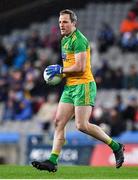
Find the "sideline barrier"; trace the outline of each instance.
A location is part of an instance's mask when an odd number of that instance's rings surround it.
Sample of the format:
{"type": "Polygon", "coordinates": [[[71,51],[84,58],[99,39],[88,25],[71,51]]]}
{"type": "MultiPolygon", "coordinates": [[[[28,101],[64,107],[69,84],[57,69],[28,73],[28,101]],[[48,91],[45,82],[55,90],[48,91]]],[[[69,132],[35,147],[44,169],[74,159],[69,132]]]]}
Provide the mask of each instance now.
{"type": "MultiPolygon", "coordinates": [[[[59,161],[62,164],[68,164],[77,165],[81,164],[84,165],[88,165],[89,163],[90,157],[92,153],[93,149],[93,147],[91,146],[64,146],[61,153],[59,161]]],[[[43,160],[48,158],[50,154],[52,147],[53,146],[41,145],[37,145],[35,146],[31,146],[28,148],[27,159],[27,164],[29,164],[34,160],[43,161],[43,160]]]]}
{"type": "MultiPolygon", "coordinates": [[[[95,166],[114,166],[115,162],[114,154],[112,152],[110,148],[103,144],[99,144],[97,145],[96,145],[93,151],[93,154],[91,156],[90,165],[95,166]]],[[[124,166],[138,166],[138,144],[125,144],[125,153],[124,151],[125,159],[124,166]]]]}

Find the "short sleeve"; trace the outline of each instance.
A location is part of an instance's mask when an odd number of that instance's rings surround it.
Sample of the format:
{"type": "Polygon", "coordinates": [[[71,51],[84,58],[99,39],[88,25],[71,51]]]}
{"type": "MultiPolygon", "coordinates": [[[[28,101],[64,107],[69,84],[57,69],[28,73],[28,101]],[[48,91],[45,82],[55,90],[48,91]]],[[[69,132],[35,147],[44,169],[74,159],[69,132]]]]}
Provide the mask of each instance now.
{"type": "Polygon", "coordinates": [[[74,45],[74,53],[77,53],[86,51],[88,47],[88,43],[85,39],[81,38],[80,39],[78,38],[77,37],[73,43],[74,45]]]}

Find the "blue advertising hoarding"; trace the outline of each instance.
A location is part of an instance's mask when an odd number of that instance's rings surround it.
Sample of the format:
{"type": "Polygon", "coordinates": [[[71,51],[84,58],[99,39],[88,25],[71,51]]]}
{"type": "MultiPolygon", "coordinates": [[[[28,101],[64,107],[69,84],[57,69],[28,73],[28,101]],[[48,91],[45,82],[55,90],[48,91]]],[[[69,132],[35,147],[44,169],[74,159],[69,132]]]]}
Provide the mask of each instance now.
{"type": "MultiPolygon", "coordinates": [[[[75,146],[67,145],[69,146],[64,146],[60,155],[59,162],[59,163],[64,164],[70,165],[68,164],[76,165],[80,165],[78,164],[84,165],[88,165],[90,163],[90,159],[93,148],[93,146],[75,146]]],[[[43,145],[31,145],[33,146],[28,146],[27,155],[26,163],[29,164],[34,160],[42,161],[48,158],[51,152],[52,147],[51,146],[43,145]]]]}

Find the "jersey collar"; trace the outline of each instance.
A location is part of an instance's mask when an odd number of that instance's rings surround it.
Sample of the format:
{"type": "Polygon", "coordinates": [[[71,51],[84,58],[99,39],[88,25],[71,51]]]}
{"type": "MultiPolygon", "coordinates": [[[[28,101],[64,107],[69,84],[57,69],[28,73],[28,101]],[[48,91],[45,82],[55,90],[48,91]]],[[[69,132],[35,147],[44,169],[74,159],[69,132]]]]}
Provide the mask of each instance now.
{"type": "Polygon", "coordinates": [[[77,30],[77,27],[74,31],[67,36],[64,36],[64,38],[68,38],[72,36],[77,30]]]}

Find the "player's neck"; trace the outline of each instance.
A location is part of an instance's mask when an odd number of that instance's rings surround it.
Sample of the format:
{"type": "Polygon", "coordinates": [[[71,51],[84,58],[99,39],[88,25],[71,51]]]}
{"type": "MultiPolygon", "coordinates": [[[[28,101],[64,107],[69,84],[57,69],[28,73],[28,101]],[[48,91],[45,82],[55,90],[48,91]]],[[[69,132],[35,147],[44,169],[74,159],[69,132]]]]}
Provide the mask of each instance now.
{"type": "Polygon", "coordinates": [[[75,30],[76,32],[76,27],[73,27],[70,33],[67,35],[65,36],[67,37],[71,36],[74,32],[75,30]]]}

